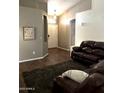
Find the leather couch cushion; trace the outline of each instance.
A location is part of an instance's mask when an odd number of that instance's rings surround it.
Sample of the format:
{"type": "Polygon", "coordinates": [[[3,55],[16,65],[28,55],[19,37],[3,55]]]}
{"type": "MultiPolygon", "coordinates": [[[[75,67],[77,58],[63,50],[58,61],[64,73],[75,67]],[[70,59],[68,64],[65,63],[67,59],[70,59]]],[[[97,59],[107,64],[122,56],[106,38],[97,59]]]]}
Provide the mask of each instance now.
{"type": "Polygon", "coordinates": [[[73,52],[73,54],[79,57],[90,60],[96,62],[98,61],[100,57],[96,56],[92,54],[88,54],[84,52],[73,52]]]}
{"type": "Polygon", "coordinates": [[[104,42],[100,42],[92,41],[83,41],[80,45],[80,47],[86,47],[97,48],[105,50],[104,49],[104,42]]]}
{"type": "Polygon", "coordinates": [[[90,66],[90,68],[89,68],[83,71],[85,71],[85,72],[90,74],[95,73],[99,73],[104,74],[104,60],[100,60],[99,62],[90,66]]]}
{"type": "MultiPolygon", "coordinates": [[[[98,56],[102,57],[102,59],[104,55],[104,51],[100,49],[93,49],[89,47],[83,47],[82,49],[82,52],[84,52],[98,56]]],[[[80,53],[81,51],[81,50],[79,51],[80,53]]]]}
{"type": "Polygon", "coordinates": [[[84,47],[83,46],[82,51],[88,53],[92,53],[92,49],[89,47],[84,47]]]}
{"type": "Polygon", "coordinates": [[[94,46],[95,41],[83,41],[80,46],[81,47],[89,47],[93,48],[94,46]]]}
{"type": "Polygon", "coordinates": [[[73,47],[73,51],[78,52],[82,51],[80,47],[73,47]]]}
{"type": "Polygon", "coordinates": [[[100,49],[92,49],[92,54],[99,56],[103,58],[104,56],[104,51],[100,49]]]}
{"type": "Polygon", "coordinates": [[[103,49],[104,51],[104,42],[95,42],[94,44],[94,48],[103,49]]]}
{"type": "Polygon", "coordinates": [[[95,73],[100,73],[104,74],[104,60],[100,60],[100,62],[93,66],[92,71],[90,72],[95,73]]]}
{"type": "Polygon", "coordinates": [[[95,64],[93,68],[96,69],[100,68],[104,69],[104,60],[99,60],[99,64],[98,62],[96,65],[95,64]]]}

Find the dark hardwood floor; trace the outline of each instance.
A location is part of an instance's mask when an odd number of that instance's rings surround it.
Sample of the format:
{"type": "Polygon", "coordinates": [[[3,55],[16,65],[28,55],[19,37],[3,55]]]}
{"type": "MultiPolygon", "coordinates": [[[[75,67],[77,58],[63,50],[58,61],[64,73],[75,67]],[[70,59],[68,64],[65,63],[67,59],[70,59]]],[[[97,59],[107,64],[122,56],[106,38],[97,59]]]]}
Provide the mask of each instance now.
{"type": "MultiPolygon", "coordinates": [[[[26,71],[30,71],[38,68],[42,68],[46,67],[50,65],[53,65],[64,62],[71,59],[70,56],[70,54],[68,53],[71,53],[57,48],[52,48],[54,49],[49,49],[48,56],[43,59],[39,60],[32,61],[20,63],[19,66],[19,86],[20,88],[24,88],[25,86],[25,84],[23,78],[22,73],[26,71]]],[[[27,91],[21,90],[20,89],[19,93],[29,93],[27,91]]]]}

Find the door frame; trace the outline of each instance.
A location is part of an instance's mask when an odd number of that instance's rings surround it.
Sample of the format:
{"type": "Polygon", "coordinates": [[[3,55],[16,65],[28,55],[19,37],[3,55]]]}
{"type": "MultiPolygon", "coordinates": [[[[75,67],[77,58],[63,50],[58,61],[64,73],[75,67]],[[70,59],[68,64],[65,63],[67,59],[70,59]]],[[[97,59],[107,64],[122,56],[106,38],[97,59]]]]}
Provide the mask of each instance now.
{"type": "MultiPolygon", "coordinates": [[[[76,19],[74,18],[75,19],[71,19],[70,21],[69,34],[69,45],[70,47],[75,45],[75,42],[72,46],[72,41],[71,43],[72,39],[72,35],[71,26],[73,25],[71,25],[74,20],[75,25],[76,23],[76,19]]],[[[76,32],[76,24],[74,28],[75,30],[76,32]]]]}

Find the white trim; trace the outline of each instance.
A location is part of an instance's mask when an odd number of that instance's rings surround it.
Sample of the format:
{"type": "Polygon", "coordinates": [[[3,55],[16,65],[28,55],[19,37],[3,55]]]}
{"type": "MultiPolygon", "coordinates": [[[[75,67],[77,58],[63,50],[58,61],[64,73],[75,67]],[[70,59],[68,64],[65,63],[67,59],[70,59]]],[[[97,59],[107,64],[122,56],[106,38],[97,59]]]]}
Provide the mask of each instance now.
{"type": "Polygon", "coordinates": [[[70,49],[60,47],[56,47],[58,48],[66,51],[70,51],[70,49]]]}
{"type": "Polygon", "coordinates": [[[46,54],[45,55],[41,57],[33,58],[25,60],[18,61],[20,62],[18,63],[24,62],[36,60],[45,58],[47,55],[48,57],[48,53],[46,54]]]}

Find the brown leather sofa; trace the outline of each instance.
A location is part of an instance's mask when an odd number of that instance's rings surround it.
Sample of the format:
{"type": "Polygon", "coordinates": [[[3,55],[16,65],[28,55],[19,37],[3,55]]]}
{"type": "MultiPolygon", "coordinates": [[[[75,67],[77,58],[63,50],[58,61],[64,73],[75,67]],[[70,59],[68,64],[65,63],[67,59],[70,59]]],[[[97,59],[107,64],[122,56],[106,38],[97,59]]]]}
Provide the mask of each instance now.
{"type": "Polygon", "coordinates": [[[90,65],[96,63],[100,60],[103,60],[104,58],[104,42],[92,41],[83,41],[80,45],[79,47],[73,47],[73,52],[72,50],[71,57],[72,59],[85,64],[90,65]]]}
{"type": "Polygon", "coordinates": [[[91,65],[90,68],[86,69],[85,72],[89,73],[89,75],[81,84],[75,81],[70,79],[71,78],[63,77],[58,77],[54,79],[54,82],[53,93],[104,93],[104,62],[103,60],[98,63],[94,65],[91,65]]]}

